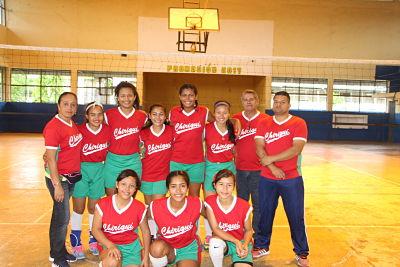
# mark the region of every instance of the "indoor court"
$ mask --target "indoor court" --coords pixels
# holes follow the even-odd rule
[[[178,89],[184,83],[194,83],[199,90],[198,101],[212,112],[215,100],[225,100],[231,103],[231,115],[242,111],[241,93],[246,89],[253,89],[259,96],[258,111],[272,115],[273,96],[280,91],[291,93],[290,113],[306,120],[308,128],[308,140],[302,152],[302,172],[305,188],[305,219],[310,252],[308,258],[312,267],[400,266],[400,0],[341,0],[337,1],[291,0],[280,1],[268,0],[187,0],[52,1],[48,0],[0,0],[0,266],[49,266],[49,226],[53,206],[46,186],[43,158],[44,147],[43,128],[56,113],[57,98],[64,90],[76,93],[79,106],[75,122],[82,123],[86,104],[94,100],[104,105],[105,110],[114,107],[118,101],[114,95],[114,87],[123,80],[135,84],[140,100],[140,108],[147,112],[152,104],[159,103],[168,109],[179,104]],[[296,266],[288,222],[280,199],[274,222],[270,255],[254,260],[254,267]],[[83,219],[82,240],[86,257],[70,266],[99,266],[99,258],[88,251],[88,218],[86,209]],[[208,251],[203,251],[201,267],[213,267]],[[202,240],[206,234],[202,218],[199,228]],[[143,202],[145,196],[139,191],[137,198]],[[230,260],[224,259],[224,266],[231,266]],[[67,247],[71,246],[68,232]]]

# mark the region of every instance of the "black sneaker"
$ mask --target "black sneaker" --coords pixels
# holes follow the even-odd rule
[[[70,263],[78,261],[77,260],[77,258],[72,254],[67,253],[65,256],[65,260]],[[54,262],[54,258],[50,256],[49,255],[49,260],[50,262]]]
[[[70,267],[69,263],[65,260],[61,261],[55,261],[52,263],[52,267]]]

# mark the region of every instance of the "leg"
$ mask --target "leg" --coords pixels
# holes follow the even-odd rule
[[[72,248],[72,252],[74,256],[78,259],[84,259],[85,257],[84,253],[83,252],[83,248],[81,243],[82,221],[82,215],[84,211],[86,202],[86,197],[80,198],[73,197],[73,210],[71,218],[71,227],[70,240]]]
[[[115,257],[110,257],[108,254],[108,249],[106,249],[101,252],[100,257],[101,263],[100,263],[102,267],[117,267],[121,266],[121,261],[116,259]]]
[[[201,184],[199,183],[190,183],[189,188],[189,194],[190,196],[194,196],[198,197],[200,196],[200,192]]]
[[[99,200],[100,199],[93,199],[89,198],[88,201],[87,207],[88,211],[89,231],[89,249],[93,255],[99,255],[98,245],[97,241],[93,236],[91,231],[92,229],[94,214],[95,206]]]
[[[150,251],[149,255],[151,263],[152,263],[153,267],[162,267],[166,266],[169,262],[174,262],[175,258],[175,252],[173,248],[164,241],[162,240],[156,240],[151,243],[150,247]]]
[[[259,200],[259,187],[260,175],[260,171],[250,171],[248,177],[248,184],[250,192],[252,205],[253,207],[253,216],[252,225],[254,232],[253,238],[257,235],[259,231],[259,227],[258,227],[260,219]]]
[[[236,182],[237,196],[247,201],[249,200],[250,192],[248,185],[248,175],[250,174],[249,171],[244,171],[237,169]]]
[[[51,257],[53,257],[55,262],[60,262],[65,260],[65,256],[67,252],[65,245],[68,223],[70,218],[69,203],[70,196],[73,189],[73,185],[70,185],[66,182],[61,182],[61,185],[64,191],[64,198],[62,202],[58,202],[54,200],[54,188],[50,179],[46,178],[46,184],[47,186],[53,201],[53,207],[52,216],[50,224],[49,234],[50,240],[50,253]]]
[[[268,179],[261,177],[259,184],[259,193],[260,213],[259,232],[255,239],[255,248],[260,248],[269,249],[270,241],[271,241],[272,229],[275,213],[278,203],[279,194],[277,185],[276,181]]]
[[[215,267],[222,267],[223,265],[224,251],[225,253],[226,247],[226,243],[222,240],[221,239],[216,237],[212,237],[210,240],[209,244],[210,244],[209,250],[209,254],[211,259],[214,266]]]
[[[292,241],[294,246],[294,251],[296,255],[307,256],[309,252],[307,237],[305,228],[304,215],[304,186],[302,177],[300,177],[293,179],[282,181],[280,188],[283,203],[286,214],[289,222],[291,234]]]

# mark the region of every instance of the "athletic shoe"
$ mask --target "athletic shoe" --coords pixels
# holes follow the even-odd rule
[[[80,260],[85,258],[85,255],[83,251],[83,247],[81,244],[80,246],[72,247],[72,252],[74,256],[75,256],[77,260]]]
[[[295,257],[297,265],[301,267],[309,267],[309,260],[308,260],[306,255],[296,255],[296,257]]]
[[[254,259],[269,255],[270,253],[269,249],[263,248],[253,248],[252,253],[252,255]]]
[[[77,260],[77,258],[73,255],[68,253],[64,256],[66,260],[66,261],[70,263],[78,261]],[[50,256],[49,255],[49,260],[50,262],[54,262],[54,258]]]
[[[98,256],[99,255],[98,244],[97,242],[91,242],[93,243],[89,243],[89,249],[92,254],[96,256]]]
[[[208,250],[209,248],[209,244],[210,240],[212,237],[213,236],[208,236],[210,235],[206,236],[205,240],[203,244],[203,246],[204,250]]]
[[[65,260],[62,261],[57,262],[53,262],[52,264],[52,267],[70,267],[69,263]]]

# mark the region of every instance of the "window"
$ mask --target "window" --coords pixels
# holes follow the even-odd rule
[[[71,78],[70,71],[46,70],[18,69],[11,69],[11,102],[26,102],[33,103],[31,102],[44,103],[56,103],[60,94],[65,91],[71,91]]]
[[[376,81],[354,80],[334,80],[333,89],[333,111],[345,111],[368,112],[387,112],[387,102],[385,98],[373,98],[372,95],[376,93],[386,93],[388,90],[388,85],[386,81]]]
[[[6,25],[5,14],[5,0],[0,0],[0,21],[1,25],[5,25],[4,26]]]
[[[86,104],[93,101],[96,101],[103,104],[117,104],[114,96],[114,88],[122,81],[128,81],[136,86],[136,74],[134,73],[105,72],[100,72],[78,71],[78,104]]]
[[[285,91],[290,94],[291,102],[291,109],[304,110],[327,110],[327,79],[307,78],[290,78],[272,77],[272,95],[280,91]],[[271,107],[273,102],[273,96],[271,99]]]

